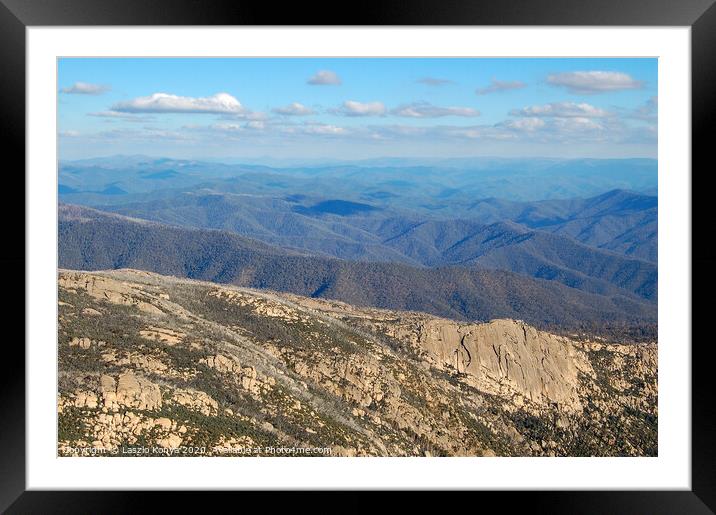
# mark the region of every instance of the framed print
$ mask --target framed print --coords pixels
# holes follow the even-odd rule
[[[584,512],[710,513],[714,505],[707,345],[696,329],[709,308],[691,293],[709,289],[712,258],[692,235],[707,215],[703,188],[692,187],[713,129],[714,9],[709,1],[673,5],[595,2],[416,5],[393,9],[387,3],[364,8],[349,27],[341,20],[223,4],[153,3],[149,6],[73,1],[57,4],[3,1],[3,131],[18,162],[7,175],[8,199],[23,199],[23,206],[6,203],[8,221],[25,212],[25,225],[7,223],[17,243],[4,259],[9,292],[25,290],[25,351],[9,350],[5,392],[3,508],[9,512],[132,511],[138,490],[224,492],[240,490],[435,490],[522,491],[518,499],[562,513],[584,505]]]

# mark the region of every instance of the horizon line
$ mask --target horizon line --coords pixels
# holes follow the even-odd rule
[[[439,156],[392,156],[388,155],[351,159],[332,157],[304,157],[234,156],[214,157],[210,156],[188,157],[174,157],[166,155],[132,154],[118,154],[97,155],[75,158],[57,158],[57,162],[73,162],[96,159],[121,158],[132,158],[167,159],[179,161],[202,161],[221,162],[225,160],[238,161],[242,160],[253,161],[268,160],[281,161],[315,161],[351,163],[392,159],[397,160],[449,161],[454,160],[481,159],[518,160],[531,159],[538,159],[568,161],[573,160],[632,160],[636,159],[658,161],[658,157],[644,156],[602,157],[596,157],[588,155],[575,157],[563,157],[544,155],[507,156],[493,155],[453,156],[451,157]]]

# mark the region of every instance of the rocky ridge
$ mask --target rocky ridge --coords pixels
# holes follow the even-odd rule
[[[61,270],[59,274],[59,334],[58,451],[61,456],[94,453],[122,454],[140,448],[147,454],[187,455],[196,451],[202,455],[272,455],[272,448],[315,449],[314,453],[353,456],[507,455],[512,456],[588,455],[656,455],[657,344],[634,345],[600,341],[579,341],[541,331],[519,321],[503,319],[480,324],[453,321],[421,313],[355,307],[344,303],[174,278],[135,270],[87,273]]]

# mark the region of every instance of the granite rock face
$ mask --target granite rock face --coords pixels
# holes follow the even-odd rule
[[[454,367],[457,372],[464,373],[489,388],[491,384],[510,388],[534,402],[542,404],[556,403],[566,409],[577,410],[581,408],[578,392],[580,370],[588,373],[591,367],[585,356],[567,339],[537,330],[520,322],[511,320],[494,320],[488,323],[468,325],[439,320],[427,320],[420,330],[419,344],[441,362]]]

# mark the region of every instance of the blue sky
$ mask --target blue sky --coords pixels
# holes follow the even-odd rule
[[[142,154],[180,158],[364,159],[377,157],[540,156],[573,157],[656,157],[657,95],[657,59],[469,59],[439,58],[435,59],[211,58],[188,59],[168,58],[65,58],[58,61],[58,124],[61,160],[117,154]]]

